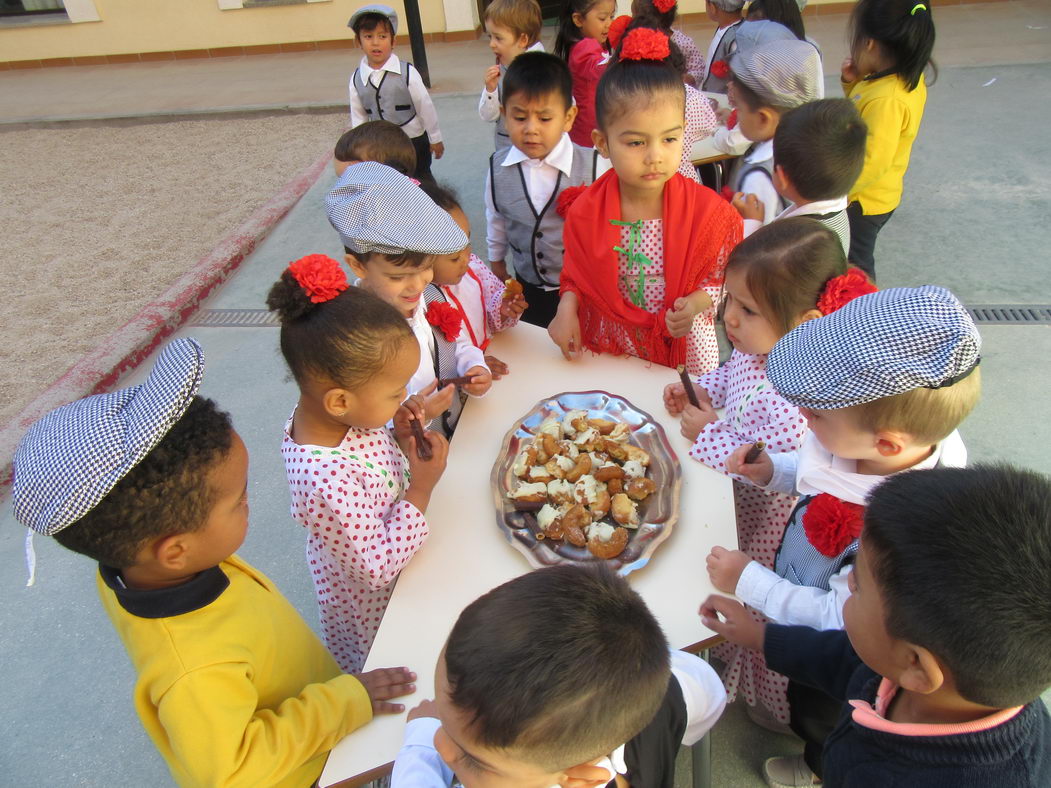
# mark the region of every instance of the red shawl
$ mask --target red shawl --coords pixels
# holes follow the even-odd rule
[[[742,237],[742,222],[736,210],[712,191],[676,173],[664,186],[663,203],[665,301],[663,310],[653,315],[620,296],[617,279],[618,259],[613,247],[620,244],[620,227],[609,222],[621,218],[619,180],[611,169],[578,197],[569,210],[564,227],[564,249],[561,292],[575,292],[580,300],[578,312],[583,345],[594,352],[615,354],[634,353],[647,360],[672,367],[685,362],[686,338],[672,338],[666,329],[665,314],[677,298],[692,293],[703,284],[721,283],[727,256]],[[618,328],[627,330],[633,338],[632,347],[624,347]]]

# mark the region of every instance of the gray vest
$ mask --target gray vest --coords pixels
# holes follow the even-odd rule
[[[837,234],[842,245],[845,255],[849,253],[850,241],[850,230],[849,221],[845,210],[835,212],[826,214],[813,214],[808,216],[820,222]]]
[[[558,195],[569,186],[590,185],[595,179],[597,157],[596,150],[573,144],[573,160],[569,177],[560,171],[550,199],[538,214],[529,196],[521,163],[508,167],[496,164],[496,157],[504,158],[504,153],[499,151],[490,157],[490,180],[492,201],[495,209],[505,220],[509,253],[515,274],[527,283],[537,286],[555,287],[559,285],[563,254],[562,233],[564,221],[556,212]]]
[[[498,153],[509,148],[512,144],[507,130],[503,111],[501,110],[495,125],[494,136],[495,151]],[[503,80],[506,73],[507,67],[500,65],[500,78],[497,88],[498,100],[502,109],[503,103],[502,92]]]
[[[440,379],[454,378],[459,375],[456,364],[456,342],[446,340],[444,334],[436,327],[431,327],[435,342],[432,360],[435,376]],[[458,388],[449,410],[428,424],[429,429],[442,432],[447,438],[451,438],[468,395]],[[447,303],[447,299],[439,287],[429,284],[423,293],[426,307],[433,303]]]
[[[772,157],[759,162],[745,163],[744,159],[756,145],[753,144],[743,156],[734,161],[729,181],[729,186],[734,193],[741,191],[741,186],[748,175],[759,172],[764,174],[773,183],[772,177],[774,168],[774,162]],[[787,206],[787,202],[779,195],[777,212],[783,211]],[[772,220],[772,216],[767,219]]]
[[[402,127],[416,116],[415,108],[408,89],[409,69],[410,63],[401,61],[401,74],[396,75],[384,70],[378,87],[369,82],[361,83],[359,67],[353,71],[352,83],[362,103],[369,120],[386,120]]]
[[[729,62],[730,48],[736,37],[736,28],[741,23],[734,23],[724,33],[713,55],[713,63],[717,61]],[[703,91],[726,94],[729,77],[718,77],[711,72],[711,64],[708,64],[708,74],[699,89]]]

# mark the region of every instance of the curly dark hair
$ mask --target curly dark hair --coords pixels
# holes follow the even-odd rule
[[[116,484],[114,488],[91,510],[77,522],[55,534],[55,539],[66,548],[94,559],[105,565],[121,569],[134,565],[138,552],[150,540],[197,530],[204,525],[214,501],[215,491],[207,482],[207,474],[229,455],[233,442],[233,429],[229,414],[219,410],[214,401],[197,396],[193,399],[184,414],[154,448]]]

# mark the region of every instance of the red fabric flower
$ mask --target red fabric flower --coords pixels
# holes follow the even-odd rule
[[[738,113],[735,108],[730,114],[727,119],[726,124],[726,128],[729,130],[734,128],[737,126],[738,118]]]
[[[723,185],[720,194],[727,202],[732,202],[733,198],[735,194],[734,190],[728,185]]]
[[[607,37],[608,42],[611,49],[616,49],[620,42],[628,25],[630,24],[632,17],[628,15],[622,15],[612,21],[608,30]]]
[[[620,55],[621,60],[647,60],[662,61],[670,56],[669,40],[667,35],[658,30],[640,27],[632,30],[624,37]]]
[[[730,75],[730,69],[728,63],[724,60],[716,60],[711,64],[710,73],[720,79],[724,79]]]
[[[662,14],[666,13],[675,7],[677,0],[653,0],[653,4],[657,11]]]
[[[817,307],[823,315],[828,315],[842,307],[850,301],[862,295],[877,292],[878,289],[861,270],[855,267],[850,267],[846,273],[829,280],[817,302]]]
[[[843,501],[830,494],[822,493],[811,499],[807,505],[802,518],[804,528],[808,541],[823,554],[830,557],[839,556],[860,534],[862,529],[864,506]]]
[[[446,341],[453,342],[457,337],[462,327],[462,314],[450,304],[442,302],[434,302],[427,307],[426,318],[429,324],[438,328],[443,334]]]
[[[325,255],[313,253],[289,264],[288,270],[313,303],[322,303],[332,299],[349,287],[345,273],[337,261]]]
[[[586,189],[587,185],[569,186],[559,194],[556,204],[556,211],[559,216],[565,219],[570,208],[575,201]]]

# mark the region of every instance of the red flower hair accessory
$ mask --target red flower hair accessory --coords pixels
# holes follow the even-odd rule
[[[735,192],[730,186],[724,184],[721,189],[720,194],[727,202],[732,202]]]
[[[632,17],[628,15],[623,15],[616,18],[611,22],[607,35],[607,40],[611,49],[616,49],[620,42],[628,25],[632,22]]]
[[[827,282],[817,303],[818,310],[824,315],[828,315],[842,307],[850,301],[862,295],[877,292],[878,289],[861,270],[851,266],[845,274],[832,278]]]
[[[864,506],[843,501],[830,494],[822,493],[811,499],[807,505],[802,518],[804,529],[809,542],[824,555],[831,557],[840,555],[860,534],[862,529]]]
[[[348,288],[347,278],[339,263],[326,255],[312,254],[292,262],[287,269],[309,298],[312,303],[321,303],[331,300]]]
[[[730,75],[730,68],[726,60],[716,60],[711,64],[710,73],[720,79],[724,79]]]
[[[670,56],[669,37],[658,30],[640,27],[632,30],[624,37],[620,55],[621,60],[645,60],[662,61]]]
[[[448,303],[440,302],[434,302],[427,307],[426,316],[427,322],[440,330],[447,341],[451,342],[455,340],[460,332],[462,324],[462,315],[457,309]]]
[[[676,6],[678,0],[653,0],[653,4],[656,10],[662,14],[666,13]]]
[[[727,130],[731,130],[737,126],[738,120],[738,114],[737,109],[733,109],[729,116],[727,117],[726,126]]]
[[[559,216],[565,219],[571,206],[582,193],[587,189],[587,185],[569,186],[559,194],[556,204],[556,211]]]

